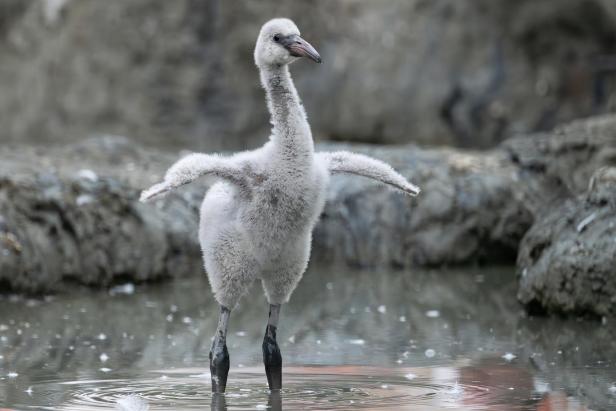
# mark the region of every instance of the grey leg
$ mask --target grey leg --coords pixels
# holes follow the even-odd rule
[[[211,404],[211,411],[227,411],[228,409],[226,403],[226,399],[224,394],[222,393],[214,393],[212,397]]]
[[[282,411],[282,400],[281,391],[279,390],[273,390],[275,391],[270,391],[268,399],[268,410],[273,411]]]
[[[276,340],[276,332],[278,324],[279,314],[281,305],[270,304],[269,316],[262,347],[264,364],[268,383],[270,390],[280,390],[282,386],[282,360],[281,353]]]
[[[216,334],[212,343],[211,350],[209,355],[210,361],[210,366],[212,385],[212,392],[217,393],[224,393],[226,388],[228,373],[230,366],[230,360],[228,351],[226,345],[226,340],[228,321],[230,314],[230,310],[223,306],[221,306],[219,319]]]

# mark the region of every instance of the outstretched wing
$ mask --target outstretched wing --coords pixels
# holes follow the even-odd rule
[[[328,169],[332,174],[337,173],[349,173],[373,179],[403,191],[409,195],[416,196],[420,191],[419,187],[407,181],[403,176],[398,173],[388,164],[384,162],[365,155],[342,151],[336,152],[327,152],[317,153],[317,158],[326,163]]]
[[[246,187],[246,181],[240,165],[233,158],[214,155],[196,153],[186,156],[171,166],[165,175],[164,181],[153,186],[141,193],[140,201],[145,202],[176,188],[190,183],[201,176],[211,175],[232,183],[241,187]]]

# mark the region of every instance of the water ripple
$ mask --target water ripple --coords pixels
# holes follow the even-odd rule
[[[279,396],[270,394],[265,383],[265,379],[260,368],[246,368],[231,370],[226,396],[213,396],[210,391],[209,374],[200,369],[174,369],[153,371],[140,377],[57,382],[54,389],[52,381],[43,382],[34,387],[35,393],[58,392],[57,384],[62,386],[62,399],[57,406],[51,407],[44,405],[35,409],[59,411],[114,410],[118,401],[134,396],[146,401],[151,410],[186,410],[210,408],[217,410],[247,410],[251,409],[282,410],[344,410],[350,408],[384,410],[432,410],[448,408],[463,409],[490,409],[490,405],[498,403],[499,397],[506,394],[505,390],[477,385],[461,384],[454,380],[437,377],[443,370],[428,367],[419,369],[402,368],[393,370],[384,368],[356,366],[329,366],[325,367],[286,367],[285,372],[285,388]],[[410,380],[404,376],[410,373],[418,376]]]

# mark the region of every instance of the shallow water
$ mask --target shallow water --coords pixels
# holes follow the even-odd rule
[[[232,364],[226,396],[211,397],[207,356],[218,313],[204,277],[154,285],[121,288],[112,293],[86,290],[34,300],[11,296],[0,297],[0,405],[15,410],[113,410],[117,401],[135,395],[149,403],[150,410],[228,409],[341,410],[351,409],[382,410],[557,410],[616,409],[616,336],[613,325],[589,321],[527,318],[515,300],[515,281],[512,270],[421,272],[356,271],[330,268],[311,268],[288,305],[284,305],[278,335],[284,360],[284,389],[280,395],[269,394],[261,362],[260,346],[268,309],[258,285],[232,314],[228,342]]]

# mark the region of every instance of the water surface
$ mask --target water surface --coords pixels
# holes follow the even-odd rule
[[[528,318],[516,302],[513,269],[497,269],[451,271],[365,271],[311,267],[289,303],[283,307],[278,336],[284,360],[284,389],[280,395],[269,394],[261,362],[261,342],[269,309],[258,284],[232,314],[228,342],[232,364],[226,396],[211,396],[208,365],[209,342],[216,326],[218,311],[203,277],[159,284],[121,287],[110,292],[79,289],[67,294],[32,300],[14,296],[0,296],[0,405],[13,410],[113,410],[117,401],[134,395],[148,402],[151,410],[229,409],[340,410],[354,409],[377,410],[601,410],[616,409],[616,336],[611,325],[582,320]]]

